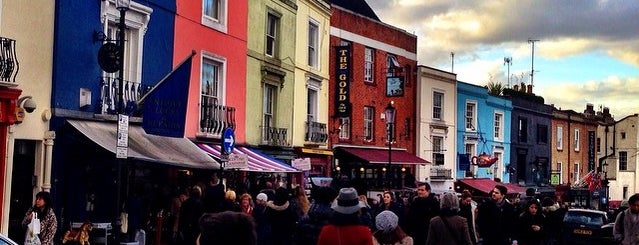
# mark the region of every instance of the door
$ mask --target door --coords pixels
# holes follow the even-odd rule
[[[14,145],[14,155],[11,186],[11,193],[9,219],[9,224],[8,237],[20,244],[24,243],[25,234],[26,230],[22,228],[21,223],[29,207],[33,206],[33,189],[35,185],[35,159],[36,141],[30,140],[20,140],[16,139]]]

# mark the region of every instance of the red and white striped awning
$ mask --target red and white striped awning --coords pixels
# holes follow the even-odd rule
[[[263,172],[299,172],[301,171],[289,165],[255,149],[250,148],[241,146],[235,146],[233,152],[235,154],[242,154],[247,155],[248,164],[248,168],[238,169],[242,171]],[[216,144],[197,143],[197,146],[209,155],[219,160],[221,157],[221,149],[220,145]]]

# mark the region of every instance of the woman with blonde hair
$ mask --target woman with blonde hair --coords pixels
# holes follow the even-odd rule
[[[237,199],[236,192],[230,189],[226,191],[225,195],[225,199],[223,203],[223,211],[234,211],[239,212],[241,211],[239,203],[238,204]]]

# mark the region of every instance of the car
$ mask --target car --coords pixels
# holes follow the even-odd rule
[[[562,239],[565,244],[615,244],[613,234],[614,220],[609,220],[606,212],[596,210],[584,209],[569,209],[564,217],[562,228]]]
[[[3,234],[0,234],[0,245],[18,245],[17,243],[13,241]]]

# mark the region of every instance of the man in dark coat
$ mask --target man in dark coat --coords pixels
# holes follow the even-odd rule
[[[428,234],[429,223],[431,219],[439,214],[440,209],[440,205],[435,195],[431,193],[431,186],[427,183],[418,183],[417,188],[417,195],[412,202],[406,215],[405,228],[407,232],[414,240],[414,245],[425,245]]]
[[[491,193],[491,199],[481,204],[478,208],[477,223],[480,235],[483,240],[483,244],[498,245],[509,245],[512,243],[511,239],[515,230],[516,222],[516,218],[514,205],[510,204],[505,197],[507,193],[507,188],[502,185],[496,185]]]

